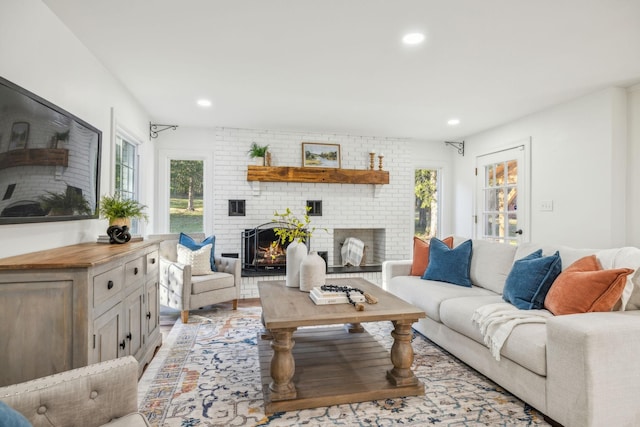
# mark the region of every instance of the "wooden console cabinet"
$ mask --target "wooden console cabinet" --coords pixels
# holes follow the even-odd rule
[[[133,355],[139,362],[139,375],[152,358],[162,341],[159,326],[159,274],[158,241],[140,241],[120,245],[111,244],[85,243],[0,259],[0,387],[127,355]]]

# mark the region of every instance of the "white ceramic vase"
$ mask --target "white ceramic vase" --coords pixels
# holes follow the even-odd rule
[[[287,247],[286,252],[286,286],[291,287],[300,287],[300,268],[301,264],[307,255],[307,247],[304,243],[300,243],[296,241],[292,241]]]
[[[306,255],[300,267],[300,291],[309,292],[315,287],[319,287],[325,284],[326,274],[326,264],[323,258],[315,251],[311,251],[308,255]]]

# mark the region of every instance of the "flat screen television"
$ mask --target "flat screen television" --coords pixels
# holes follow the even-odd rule
[[[101,143],[102,135],[101,131],[70,113],[0,76],[0,224],[58,221],[97,218],[97,212],[99,192]]]

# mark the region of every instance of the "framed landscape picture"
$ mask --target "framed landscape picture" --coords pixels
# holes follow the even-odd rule
[[[338,144],[322,143],[314,143],[302,142],[302,163],[303,167],[341,168],[341,162],[340,145]]]

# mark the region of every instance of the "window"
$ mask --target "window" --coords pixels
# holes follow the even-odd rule
[[[138,200],[138,169],[137,146],[128,141],[121,135],[116,135],[115,160],[115,192],[128,199]],[[131,224],[132,234],[138,232],[139,227],[138,220],[133,219]]]
[[[178,160],[172,159],[170,162],[170,192],[169,215],[169,228],[171,233],[182,232],[204,232],[203,188],[204,176],[204,161],[200,160]]]
[[[527,206],[528,202],[527,189],[528,173],[525,160],[527,153],[525,144],[512,148],[476,157],[478,189],[477,199],[478,238],[493,241],[515,245],[528,240]]]
[[[439,171],[435,169],[415,169],[415,188],[414,186],[415,199],[414,235],[426,240],[438,235],[439,211],[438,206],[439,186]]]

